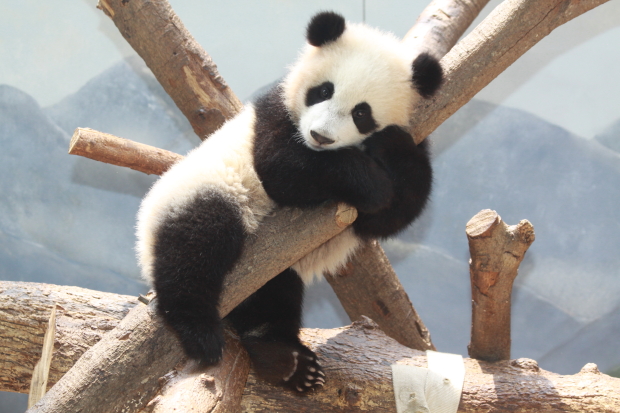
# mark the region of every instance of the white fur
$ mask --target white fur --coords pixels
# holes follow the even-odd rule
[[[340,38],[321,47],[306,46],[284,81],[283,98],[293,121],[298,127],[306,145],[314,149],[319,149],[309,133],[313,130],[336,141],[325,149],[358,145],[368,136],[360,134],[352,119],[351,112],[357,103],[366,102],[371,106],[373,116],[379,130],[394,124],[406,127],[409,123],[410,113],[418,96],[411,82],[413,55],[393,36],[363,25],[347,23],[347,28]],[[144,279],[151,281],[153,259],[154,235],[161,223],[184,209],[197,195],[216,190],[242,209],[244,227],[248,233],[253,233],[263,218],[273,210],[275,204],[267,195],[254,169],[253,156],[255,110],[249,104],[240,114],[231,120],[162,176],[144,199],[138,214],[137,233],[137,252]],[[344,265],[361,243],[350,228],[322,245],[292,266],[307,284],[327,272],[335,273]],[[335,87],[334,95],[328,100],[306,108],[305,101],[307,89],[331,80]]]
[[[380,130],[389,125],[408,126],[413,105],[419,96],[412,83],[412,53],[394,36],[364,25],[348,23],[343,35],[335,41],[319,47],[307,45],[285,79],[284,96],[286,106],[291,110],[293,120],[298,123],[301,134],[307,146],[313,149],[334,149],[360,144],[369,134],[360,134],[355,125],[351,116],[351,111],[358,103],[365,102],[371,106],[373,116]],[[334,94],[331,99],[308,107],[305,106],[306,91],[310,88],[321,84],[330,80],[335,86]],[[311,129],[336,141],[328,146],[318,147],[310,135]]]
[[[320,278],[326,273],[335,274],[346,264],[351,256],[361,244],[360,240],[354,233],[352,228],[347,228],[341,233],[320,246],[293,265],[292,267],[300,276],[306,285],[312,283],[315,277]]]
[[[246,231],[251,233],[255,231],[263,217],[271,212],[275,205],[265,192],[253,166],[253,143],[255,110],[249,104],[239,115],[229,121],[200,145],[189,153],[185,159],[177,163],[156,182],[141,204],[137,222],[137,251],[143,277],[150,282],[153,260],[154,234],[161,223],[184,209],[186,205],[198,195],[207,191],[217,191],[225,195],[238,204],[243,214],[243,221]]]

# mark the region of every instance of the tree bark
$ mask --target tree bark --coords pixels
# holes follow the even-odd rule
[[[518,272],[518,268],[527,250],[535,238],[534,230],[529,221],[523,220],[516,225],[510,226],[503,222],[497,212],[487,209],[479,212],[466,224],[466,229],[471,257],[470,266],[472,301],[472,316],[471,339],[468,349],[470,357],[488,361],[506,360],[510,358],[511,340],[511,297],[513,284]]]
[[[327,380],[324,389],[305,397],[272,386],[251,374],[247,382],[242,400],[241,410],[245,412],[304,411],[313,412],[348,411],[395,412],[390,364],[399,364],[426,367],[425,353],[405,347],[388,337],[371,321],[366,319],[351,326],[331,330],[303,329],[301,339],[319,354],[319,359],[327,374]],[[559,375],[540,370],[534,360],[521,359],[491,363],[465,358],[466,375],[459,412],[615,412],[620,411],[620,380],[600,373],[594,364],[585,365],[580,373],[573,375]],[[124,296],[70,287],[58,287],[41,284],[1,281],[0,286],[0,324],[4,328],[2,336],[25,337],[34,333],[42,336],[51,303],[61,296],[62,307],[59,311],[54,359],[63,347],[66,354],[72,355],[71,363],[77,361],[80,350],[90,345],[91,326],[111,326],[121,321],[110,317],[109,308],[125,309],[135,303]],[[40,354],[41,342],[13,340],[6,343],[1,354]],[[166,394],[183,394],[166,391],[182,373],[153,377],[165,390],[144,413],[164,406]],[[88,321],[83,324],[85,334],[62,334],[63,326],[75,323],[75,309],[80,309]],[[217,397],[219,393],[210,386],[219,384],[207,374],[195,376],[188,387],[204,384],[205,388],[200,390]],[[14,387],[6,387],[8,383],[22,379],[16,369],[2,369],[0,390],[16,391]],[[19,321],[14,314],[27,315],[34,308],[35,327],[27,323],[28,318]],[[70,367],[69,363],[60,367],[62,374]],[[19,391],[27,392],[29,387],[25,386]],[[107,400],[105,406],[120,395]],[[141,303],[138,308],[148,308]]]
[[[171,96],[181,111],[190,122],[196,133],[202,140],[219,128],[225,121],[241,110],[242,104],[220,75],[211,58],[195,40],[172,9],[167,1],[163,0],[148,1],[144,0],[100,0],[97,7],[110,17],[125,39],[144,60],[166,92]]]
[[[249,357],[241,344],[228,330],[225,339],[226,338],[226,346],[222,360],[218,365],[206,369],[201,369],[191,362],[184,362],[178,367],[160,379],[161,388],[159,394],[149,402],[145,408],[137,413],[199,412],[223,413],[239,412],[241,399],[248,376],[250,366]]]
[[[412,127],[411,132],[418,144],[440,125],[529,49],[554,29],[597,6],[609,0],[506,0],[490,13],[472,32],[453,47],[441,61],[446,77],[444,84],[437,94],[430,100],[421,101],[416,107],[411,122]]]
[[[184,158],[183,156],[166,150],[143,144],[87,128],[77,128],[74,133],[69,146],[69,154],[76,155],[119,166],[127,167],[148,174],[161,175],[175,163]]]
[[[158,378],[170,371],[182,357],[181,347],[173,333],[162,324],[151,303],[147,306],[141,305],[133,309],[120,324],[83,355],[79,360],[29,412],[67,412],[72,411],[109,412],[134,411],[145,406],[155,395],[158,389]],[[256,234],[246,245],[240,259],[225,281],[219,312],[224,316],[266,282],[317,247],[343,230],[356,218],[356,211],[348,206],[331,204],[304,213],[297,209],[282,209],[274,216],[265,219]],[[309,222],[319,222],[315,228]]]
[[[490,0],[433,0],[419,16],[414,26],[408,31],[403,40],[411,50],[422,52],[427,51],[440,58],[448,53]]]
[[[340,272],[334,275],[329,274],[325,277],[334,290],[352,322],[360,319],[366,315],[377,323],[386,334],[404,345],[418,350],[435,349],[430,339],[430,334],[412,305],[407,294],[377,241],[372,241],[363,246],[355,255],[350,263]]]
[[[32,371],[36,362],[40,358],[43,340],[51,309],[57,305],[56,339],[48,381],[48,389],[61,378],[85,351],[101,339],[103,335],[114,328],[138,302],[135,297],[99,292],[76,287],[60,286],[46,284],[0,281],[0,391],[28,393]]]

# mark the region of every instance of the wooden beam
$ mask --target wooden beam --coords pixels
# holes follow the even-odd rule
[[[444,84],[437,94],[430,100],[426,100],[418,104],[411,120],[411,132],[417,142],[421,142],[449,117],[465,104],[523,54],[557,27],[609,0],[505,0],[488,15],[472,32],[453,47],[441,61],[446,77]]]
[[[123,0],[100,0],[97,7],[110,17],[125,39],[144,60],[166,92],[171,96],[181,111],[190,122],[196,134],[203,139],[219,128],[223,123],[241,110],[242,104],[219,74],[216,66],[210,57],[187,30],[167,1]]]
[[[172,152],[119,137],[87,128],[76,128],[71,140],[68,153],[119,166],[127,167],[148,174],[161,175],[175,163],[184,158],[183,156]]]
[[[534,229],[528,220],[523,220],[516,225],[508,226],[495,211],[486,209],[479,212],[466,224],[466,229],[471,257],[470,268],[472,303],[472,316],[471,339],[468,349],[470,357],[487,361],[506,360],[510,358],[511,340],[511,298],[513,284],[518,272],[518,268],[527,250],[535,238]]]
[[[303,329],[301,339],[315,351],[328,377],[324,389],[303,397],[269,384],[259,379],[252,373],[246,384],[240,410],[246,412],[297,412],[364,411],[374,413],[395,412],[390,364],[399,364],[426,367],[425,353],[405,347],[383,334],[376,324],[366,318],[350,326],[331,330]],[[594,364],[588,364],[576,375],[559,375],[542,370],[533,359],[521,359],[491,363],[464,358],[466,373],[459,412],[483,412],[496,413],[509,411],[518,413],[537,412],[620,412],[620,379],[601,374]],[[74,309],[80,308],[88,322],[83,324],[83,334],[56,334],[54,357],[64,348],[65,354],[73,354],[72,363],[78,359],[81,349],[90,345],[89,336],[93,326],[113,326],[121,320],[109,317],[109,308],[124,308],[128,305],[137,305],[124,296],[71,287],[60,287],[41,284],[0,281],[0,326],[4,326],[0,340],[6,336],[21,337],[35,333],[42,336],[47,322],[50,303],[61,295],[65,296],[58,314],[58,326],[61,331],[65,325],[76,322]],[[40,353],[41,342],[11,340],[0,354]],[[198,375],[184,384],[193,385],[204,385],[204,392],[219,397],[217,379],[212,381],[210,374]],[[187,377],[182,375],[187,370],[179,366],[179,371],[154,378],[166,388]],[[13,375],[18,370],[2,368],[0,390],[11,390],[4,386],[18,377]],[[165,397],[157,398],[143,413],[155,411],[165,406]],[[36,331],[25,316],[34,308],[32,316],[38,320]],[[109,412],[114,410],[105,408],[114,400],[110,398],[100,410]],[[13,314],[21,314],[25,317],[19,321]],[[72,364],[68,363],[62,367],[66,371]],[[29,388],[25,385],[21,392],[27,392]]]

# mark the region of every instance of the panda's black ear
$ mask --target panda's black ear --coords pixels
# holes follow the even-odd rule
[[[443,81],[443,70],[438,60],[433,56],[428,53],[422,53],[413,61],[412,66],[413,73],[412,80],[413,84],[422,97],[429,98],[434,95],[441,85]]]
[[[342,16],[333,12],[320,12],[312,18],[307,27],[307,42],[314,46],[319,47],[325,44],[336,40],[341,36],[345,29],[345,21]]]

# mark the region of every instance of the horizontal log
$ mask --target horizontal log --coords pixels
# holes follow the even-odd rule
[[[74,132],[70,144],[68,153],[111,164],[130,168],[148,174],[161,175],[175,163],[184,158],[183,156],[169,151],[115,136],[88,128],[77,128]]]
[[[60,379],[82,354],[100,340],[104,334],[113,329],[138,302],[136,297],[100,292],[77,287],[51,285],[47,284],[0,281],[0,391],[28,393],[32,371],[41,354],[43,339],[52,307],[57,306],[56,339],[48,381],[48,388]]]
[[[303,411],[342,411],[395,412],[390,364],[399,364],[426,367],[425,353],[405,347],[385,335],[373,321],[366,319],[350,326],[331,330],[303,329],[301,339],[316,352],[328,378],[324,389],[303,397],[270,385],[251,374],[246,385],[242,401],[242,412]],[[459,412],[587,412],[620,412],[620,379],[601,374],[594,364],[588,364],[576,375],[558,375],[540,369],[535,361],[528,359],[509,360],[493,363],[464,358],[466,373]],[[43,317],[37,324],[44,324],[50,300],[59,296],[57,292],[44,284],[0,282],[0,318],[12,312],[26,314],[33,305],[47,310],[40,312]],[[106,307],[122,308],[127,305],[127,297],[80,289],[78,294],[66,295],[63,308],[83,308],[92,325],[108,325],[120,322],[111,319],[105,312]],[[60,348],[78,347],[76,351],[69,352],[77,362],[79,350],[88,346],[88,335],[61,335],[57,332],[54,357]],[[20,342],[15,340],[2,350],[11,354],[40,352],[41,342]],[[32,334],[32,327],[23,322],[0,324],[5,326],[1,336],[22,337],[22,330]],[[4,380],[0,382],[0,390],[11,390],[5,386],[13,377],[14,369],[3,370]],[[68,313],[59,310],[58,326],[61,326]],[[4,298],[11,295],[23,298],[13,301]],[[42,336],[44,328],[40,325],[36,331]],[[169,378],[162,378],[161,383],[169,382]],[[85,333],[91,329],[86,323]],[[73,287],[55,287],[59,290]],[[21,392],[29,391],[26,386]],[[206,378],[205,384],[212,383]]]

